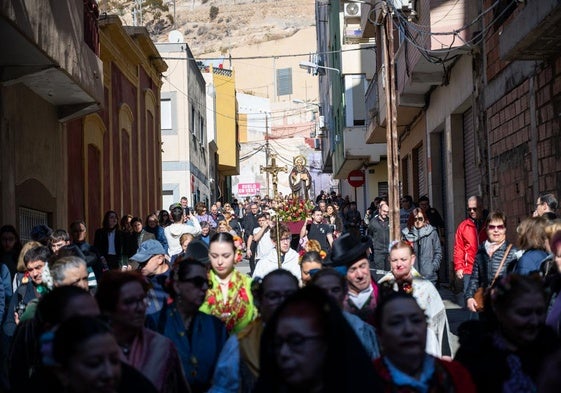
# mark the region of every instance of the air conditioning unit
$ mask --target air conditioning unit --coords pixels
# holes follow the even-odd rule
[[[314,139],[314,149],[317,150],[321,150],[321,139]]]
[[[344,6],[344,18],[347,19],[360,19],[361,17],[361,8],[362,4],[360,3],[345,3]]]

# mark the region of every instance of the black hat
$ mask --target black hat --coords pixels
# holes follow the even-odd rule
[[[333,266],[342,266],[340,265],[350,266],[365,255],[371,243],[368,237],[359,238],[355,237],[348,233],[345,233],[335,240],[332,245],[330,256],[330,260]]]
[[[185,257],[190,257],[200,262],[205,264],[209,264],[210,260],[208,255],[209,249],[205,242],[201,240],[194,240],[189,243],[185,252]]]

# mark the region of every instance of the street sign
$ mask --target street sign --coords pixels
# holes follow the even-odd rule
[[[360,170],[354,170],[349,173],[347,179],[350,185],[356,188],[357,187],[361,187],[365,182],[365,177],[364,173]]]

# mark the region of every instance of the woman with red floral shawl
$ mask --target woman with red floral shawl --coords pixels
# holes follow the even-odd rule
[[[212,237],[209,244],[209,256],[211,267],[209,274],[209,279],[212,285],[207,292],[205,300],[199,311],[218,317],[224,323],[229,333],[236,333],[249,324],[257,315],[251,292],[251,278],[235,269],[235,264],[241,261],[243,240],[226,232],[219,232]]]

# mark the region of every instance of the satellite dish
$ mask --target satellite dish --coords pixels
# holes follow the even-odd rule
[[[183,34],[179,31],[178,30],[174,30],[170,32],[168,36],[168,42],[173,43],[182,43],[184,42],[184,38]]]

